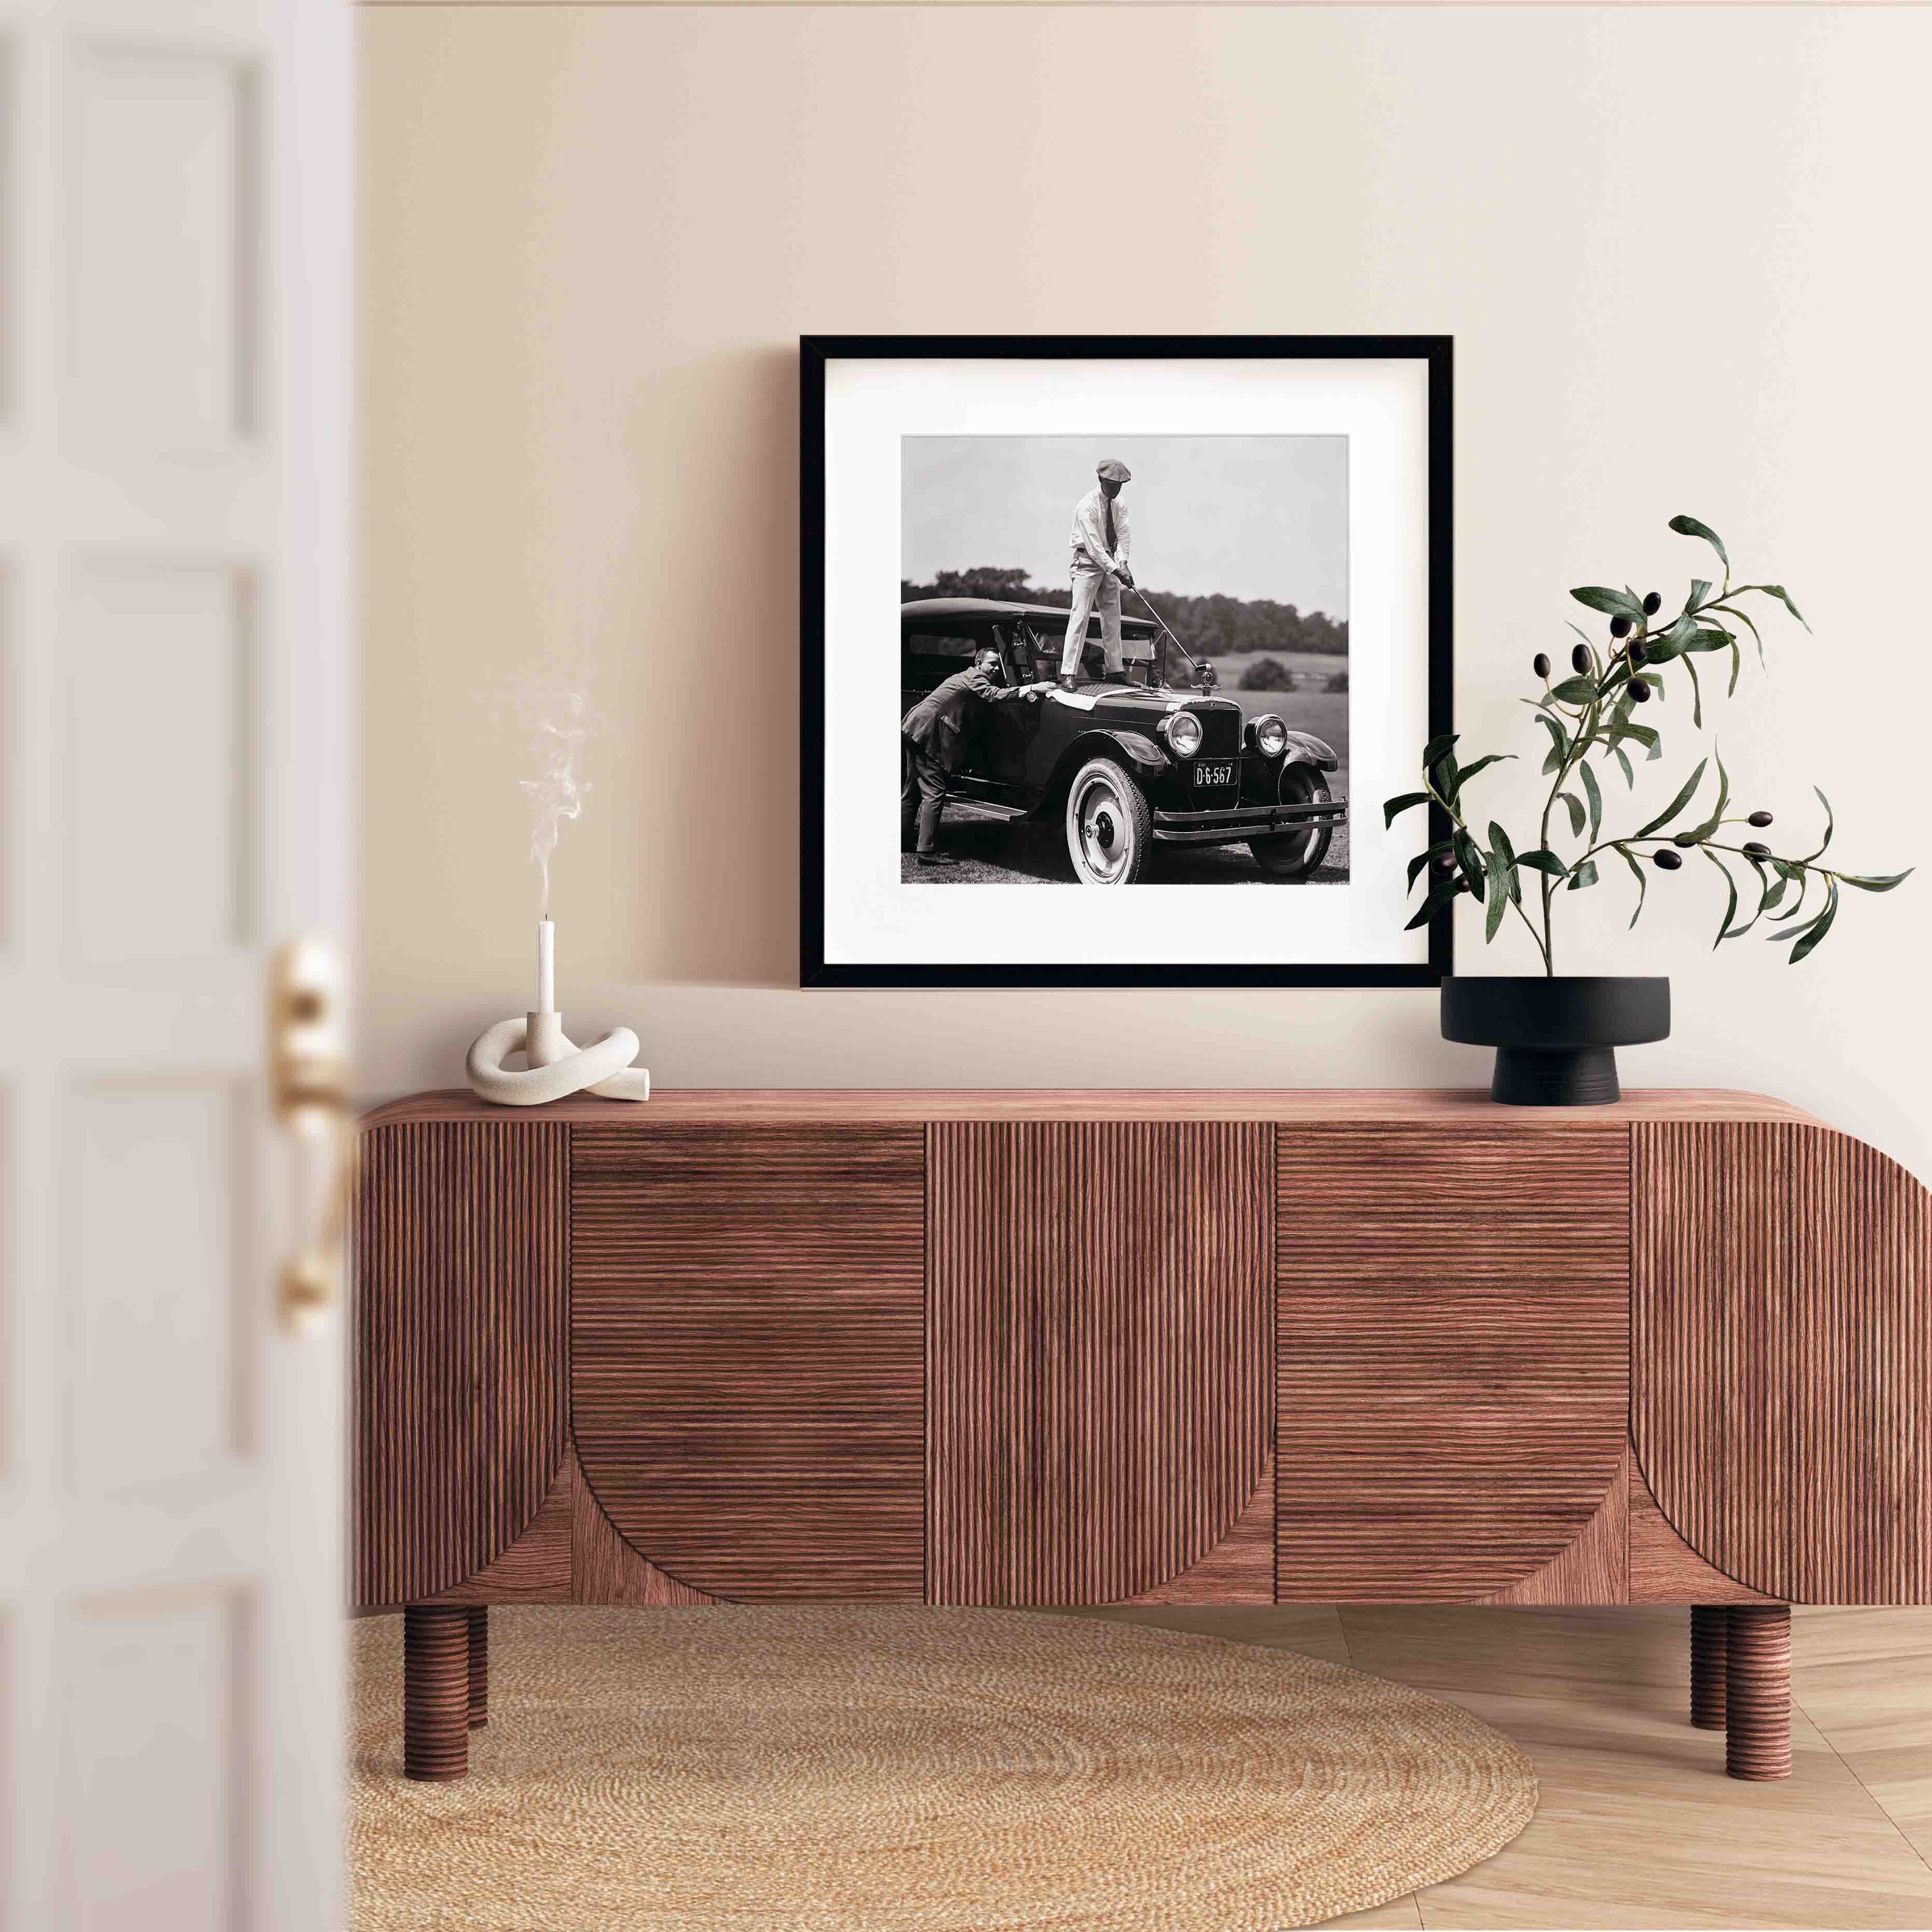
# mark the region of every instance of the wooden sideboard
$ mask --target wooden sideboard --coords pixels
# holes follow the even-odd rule
[[[1788,1604],[1932,1601],[1932,1264],[1926,1190],[1885,1156],[1776,1101],[1725,1092],[1645,1092],[1600,1109],[1504,1109],[1474,1092],[670,1092],[640,1107],[578,1098],[525,1114],[445,1092],[390,1104],[368,1116],[356,1240],[353,1588],[359,1606],[404,1606],[410,1774],[457,1775],[484,1705],[487,1605],[520,1602],[678,1604],[809,1598],[986,1605],[1436,1602],[1694,1605],[1696,1720],[1724,1723],[1735,1774],[1774,1777],[1788,1766]]]

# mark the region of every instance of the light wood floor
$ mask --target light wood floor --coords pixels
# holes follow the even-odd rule
[[[1794,1612],[1794,1774],[1783,1784],[1748,1785],[1723,1775],[1723,1737],[1688,1724],[1688,1610],[1333,1610],[1295,1607],[1271,1610],[1118,1610],[1087,1613],[1279,1646],[1330,1659],[1452,1699],[1519,1740],[1534,1755],[1541,1789],[1538,1815],[1510,1848],[1458,1879],[1336,1925],[1411,1928],[1932,1928],[1932,1610],[1800,1610]]]

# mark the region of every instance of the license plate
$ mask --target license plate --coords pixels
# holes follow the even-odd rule
[[[1234,760],[1196,761],[1193,767],[1195,788],[1229,788],[1236,783],[1239,764]]]

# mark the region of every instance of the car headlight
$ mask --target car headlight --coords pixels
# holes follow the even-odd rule
[[[1280,757],[1286,752],[1288,732],[1282,718],[1274,714],[1264,714],[1252,720],[1250,728],[1256,750],[1263,758],[1273,758]]]
[[[1162,722],[1162,729],[1171,749],[1180,758],[1191,758],[1198,752],[1203,740],[1203,729],[1198,716],[1191,712],[1184,710],[1170,712]]]

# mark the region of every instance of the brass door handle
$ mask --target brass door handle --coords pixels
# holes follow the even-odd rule
[[[344,1240],[354,1180],[357,1143],[346,1102],[346,1016],[340,966],[328,942],[311,937],[292,940],[278,950],[271,962],[268,1000],[270,1094],[275,1118],[296,1145],[296,1224],[307,1230],[281,1267],[278,1286],[278,1314],[284,1328],[295,1334],[311,1328],[338,1299]]]

